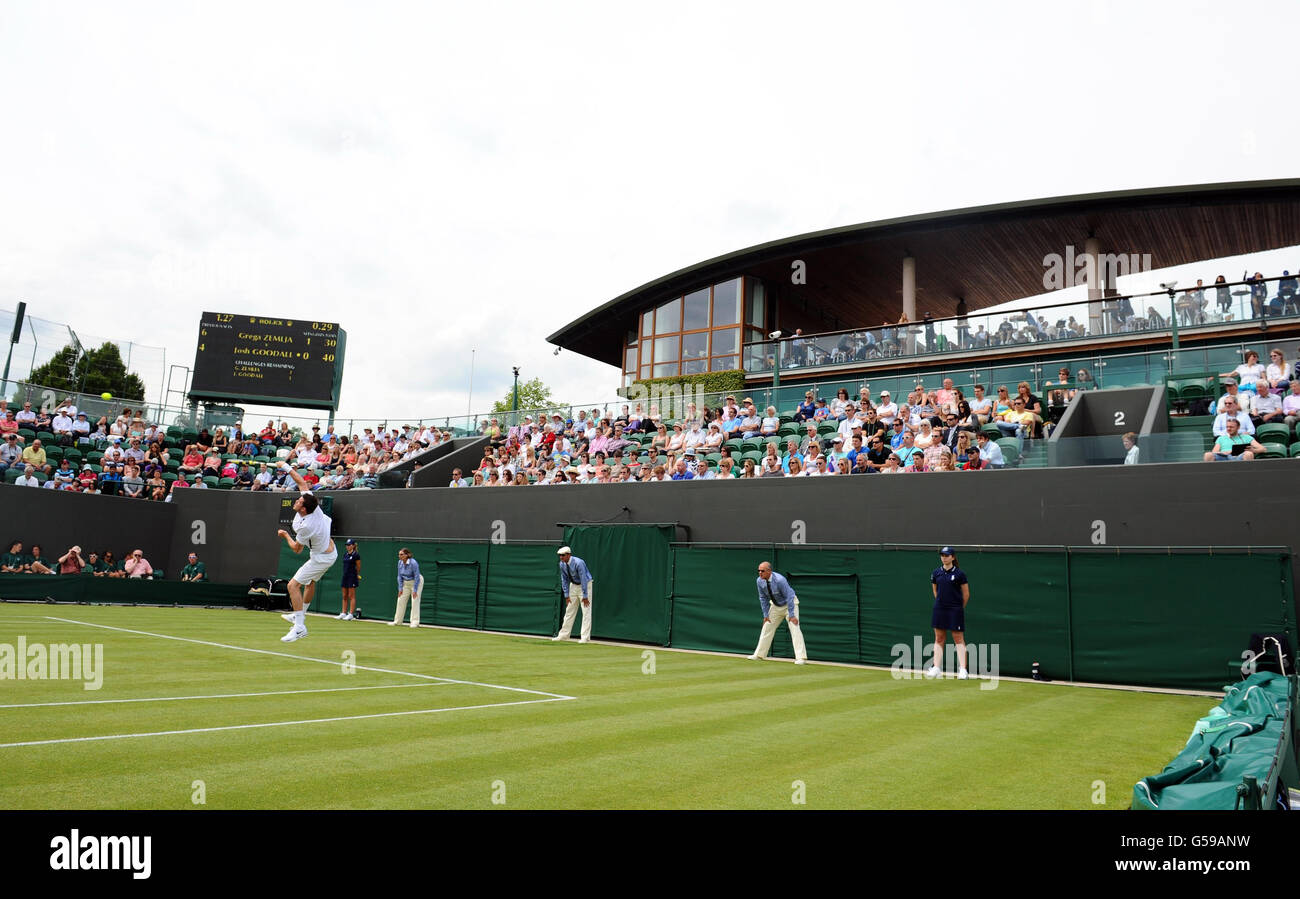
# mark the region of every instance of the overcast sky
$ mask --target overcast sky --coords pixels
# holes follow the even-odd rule
[[[0,174],[0,304],[97,335],[166,347],[168,363],[191,365],[201,310],[337,321],[349,334],[342,414],[398,418],[465,413],[472,349],[476,349],[472,406],[478,412],[508,391],[514,363],[571,402],[611,397],[616,370],[566,352],[554,357],[544,337],[578,315],[642,283],[713,255],[810,230],[959,207],[1107,190],[1293,177],[1300,139],[1294,111],[1296,3],[1083,2],[1067,4],[573,3],[5,3],[0,8]]]

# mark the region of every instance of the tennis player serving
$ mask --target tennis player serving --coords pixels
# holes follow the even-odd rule
[[[292,524],[293,536],[283,529],[276,531],[294,553],[301,553],[305,547],[310,556],[288,583],[292,612],[281,616],[292,623],[290,631],[281,638],[282,642],[293,642],[307,636],[305,613],[313,598],[317,584],[337,558],[336,548],[330,535],[332,522],[320,507],[317,499],[311,492],[311,485],[288,463],[282,460],[277,466],[287,471],[299,488],[301,494],[292,506],[296,514]]]

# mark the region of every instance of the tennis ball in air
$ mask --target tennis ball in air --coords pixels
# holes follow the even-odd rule
[[[111,392],[103,392],[100,397],[104,400],[111,400],[112,396]]]

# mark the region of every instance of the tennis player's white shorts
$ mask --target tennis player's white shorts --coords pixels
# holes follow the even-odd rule
[[[326,555],[312,555],[298,570],[292,579],[304,586],[319,581],[329,570],[337,559],[337,550]]]

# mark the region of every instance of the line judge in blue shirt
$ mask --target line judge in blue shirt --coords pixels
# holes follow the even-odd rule
[[[795,653],[795,664],[804,665],[807,659],[806,649],[799,624],[798,599],[786,578],[772,570],[771,562],[763,561],[758,568],[757,590],[764,623],[756,652],[746,658],[750,660],[766,659],[774,636],[781,622],[786,621],[791,637]]]
[[[565,546],[558,549],[561,591],[566,600],[565,614],[561,628],[552,641],[561,641],[569,639],[579,606],[583,609],[580,643],[590,643],[592,628],[592,587],[593,579],[585,562],[581,559],[572,555],[571,547]]]

